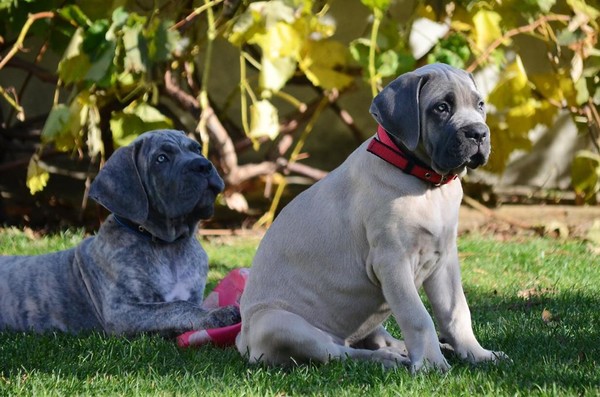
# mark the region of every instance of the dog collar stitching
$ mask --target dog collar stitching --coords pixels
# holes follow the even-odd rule
[[[375,155],[405,172],[427,182],[431,183],[435,186],[440,186],[449,183],[459,177],[455,174],[441,175],[429,168],[423,167],[417,164],[408,157],[391,139],[383,127],[379,124],[376,136],[371,141],[368,146],[367,151]]]
[[[129,220],[130,219],[123,218],[113,213],[114,218],[117,223],[131,232],[142,236],[152,241],[153,242],[168,243],[168,242],[157,237],[152,234],[140,225],[137,224]]]

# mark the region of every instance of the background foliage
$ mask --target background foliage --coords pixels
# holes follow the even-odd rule
[[[70,155],[66,168],[84,165],[85,187],[115,148],[128,143],[142,131],[160,128],[181,128],[194,134],[226,179],[225,204],[236,211],[250,212],[246,198],[255,187],[258,177],[271,206],[258,223],[268,225],[291,178],[299,176],[314,181],[324,176],[324,171],[304,165],[304,145],[326,108],[334,111],[355,134],[357,143],[364,138],[337,99],[359,86],[368,85],[373,95],[397,75],[430,62],[442,62],[474,72],[495,71],[498,78],[488,97],[493,153],[487,171],[500,174],[514,151],[531,149],[531,131],[538,126],[552,126],[559,112],[568,112],[589,142],[589,150],[578,152],[572,162],[572,187],[580,202],[593,201],[600,188],[600,51],[598,43],[599,6],[596,1],[574,0],[407,1],[363,0],[365,19],[371,18],[367,32],[346,42],[334,34],[343,21],[330,17],[331,1],[305,0],[249,1],[245,0],[147,1],[0,0],[0,18],[7,22],[0,26],[0,69],[19,68],[29,73],[23,86],[0,85],[0,93],[8,111],[2,115],[1,139],[9,142],[28,120],[21,93],[34,77],[55,84],[54,99],[29,162],[26,182],[31,194],[44,190],[53,169],[45,159],[58,151]],[[417,57],[410,43],[416,25],[425,18],[441,24],[445,29],[440,38],[431,35],[432,47]],[[224,93],[211,88],[215,67],[233,69],[240,80],[232,91]],[[533,66],[524,61],[517,38],[528,36],[545,58]],[[237,51],[239,63],[222,65],[222,51]],[[56,72],[42,68],[50,54],[59,54]],[[309,101],[295,96],[297,86],[308,87],[312,95]],[[34,54],[33,61],[23,59],[24,53]]]

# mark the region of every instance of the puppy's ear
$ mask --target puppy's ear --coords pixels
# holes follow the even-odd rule
[[[137,154],[143,141],[137,141],[129,145],[118,149],[113,153],[95,178],[90,188],[89,196],[110,211],[136,223],[142,223],[148,218],[149,206],[147,195],[141,180],[136,161]]]
[[[373,100],[370,108],[370,112],[377,122],[389,133],[395,136],[410,150],[414,150],[417,146],[419,142],[420,132],[420,102],[419,97],[421,88],[425,82],[426,76],[420,75],[413,73],[406,73],[397,78],[385,87]]]

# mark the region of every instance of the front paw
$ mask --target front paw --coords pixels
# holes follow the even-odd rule
[[[509,357],[503,352],[499,351],[492,351],[484,349],[478,349],[472,351],[454,352],[457,354],[463,359],[465,359],[471,363],[474,364],[487,362],[491,362],[495,364],[501,361],[510,361]]]
[[[443,356],[442,357],[434,360],[422,359],[411,363],[409,369],[412,375],[415,375],[419,373],[428,373],[433,371],[437,371],[441,373],[444,373],[450,370],[451,367]]]
[[[209,313],[209,316],[211,324],[210,328],[218,328],[236,324],[241,322],[241,317],[239,307],[234,305],[231,305],[211,310]]]

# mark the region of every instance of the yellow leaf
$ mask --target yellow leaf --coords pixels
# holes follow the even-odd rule
[[[554,101],[558,103],[565,103],[569,106],[577,106],[576,96],[576,90],[570,77],[562,71],[560,74],[547,72],[549,73],[541,73],[533,74],[528,78],[535,86],[538,91],[546,98]]]
[[[489,95],[488,101],[498,109],[509,108],[527,101],[531,96],[531,88],[529,85],[528,78],[521,60],[517,55],[517,59],[503,70],[500,80]]]
[[[39,159],[38,155],[34,155],[30,160],[27,171],[27,179],[26,184],[30,191],[30,194],[33,195],[43,190],[45,187],[49,179],[49,173],[45,169],[41,167],[39,163]]]
[[[487,122],[491,131],[491,152],[489,160],[485,167],[485,170],[496,173],[501,173],[505,168],[511,154],[516,150],[523,150],[527,151],[531,149],[531,142],[528,138],[527,134],[518,134],[503,120],[495,114],[488,114]]]
[[[527,101],[519,105],[510,108],[506,117],[506,123],[510,126],[512,131],[524,136],[531,130],[540,124],[550,126],[553,124],[554,118],[558,112],[558,108],[557,108],[546,101],[540,101],[530,97]]]
[[[473,17],[475,40],[477,46],[480,51],[484,51],[489,45],[502,36],[502,32],[500,28],[500,22],[503,18],[499,14],[493,11],[484,10],[482,9],[477,12]]]
[[[278,111],[268,100],[261,100],[251,105],[250,108],[251,123],[250,128],[250,138],[257,138],[266,136],[273,140],[278,135],[279,131]]]
[[[467,32],[475,29],[474,25],[473,16],[469,13],[462,7],[457,7],[450,22],[450,25],[453,30],[461,32]]]
[[[282,57],[298,57],[298,56],[302,43],[300,36],[293,26],[284,22],[277,22],[271,26],[263,33],[256,34],[248,43],[260,45],[262,52],[262,56],[270,59],[274,59]]]
[[[437,21],[438,19],[434,9],[431,5],[419,5],[417,9],[416,15],[417,15],[422,18],[426,18],[433,21]]]
[[[282,57],[273,59],[265,57],[263,57],[261,63],[261,69],[259,79],[260,88],[278,92],[294,74],[296,70],[297,64],[296,59],[289,57]]]
[[[351,76],[339,71],[347,65],[349,57],[349,49],[340,42],[331,40],[321,40],[319,41],[309,41],[306,45],[299,63],[300,67],[307,77],[315,86],[319,86],[325,89],[342,89],[351,84],[355,79]]]

